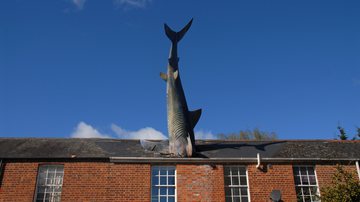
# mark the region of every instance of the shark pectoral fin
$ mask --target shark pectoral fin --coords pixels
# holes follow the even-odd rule
[[[194,111],[189,111],[189,119],[191,123],[192,128],[194,128],[199,120],[201,115],[202,111],[203,110],[199,109]]]
[[[160,72],[160,77],[165,81],[167,81],[167,74],[162,72]]]
[[[140,142],[141,146],[147,151],[150,151],[162,153],[168,153],[169,151],[169,142],[168,140],[158,141],[154,141],[141,139]]]
[[[190,136],[189,134],[187,138],[186,152],[188,157],[191,157],[193,153],[193,149],[192,145],[193,147]]]
[[[179,75],[179,71],[177,70],[175,71],[174,72],[174,79],[177,79]]]

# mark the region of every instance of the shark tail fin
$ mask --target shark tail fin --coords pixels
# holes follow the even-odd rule
[[[173,31],[167,24],[164,24],[165,32],[168,38],[174,43],[176,43],[180,41],[183,37],[190,27],[192,23],[193,19],[191,19],[187,25],[181,30],[178,32]]]

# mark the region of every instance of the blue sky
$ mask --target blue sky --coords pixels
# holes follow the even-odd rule
[[[177,31],[193,17],[194,23],[179,45],[180,70],[187,100],[190,109],[203,108],[203,114],[195,129],[200,137],[212,137],[212,134],[233,132],[258,127],[262,130],[275,132],[283,139],[332,139],[336,136],[338,123],[346,128],[350,136],[355,133],[355,126],[360,126],[360,1],[354,1],[179,1],[151,0],[39,0],[35,1],[21,0],[5,0],[0,2],[0,137],[67,137],[74,136],[113,137],[132,138],[167,135],[166,98],[166,85],[159,77],[159,72],[166,71],[167,60],[170,44],[163,31],[164,22]]]

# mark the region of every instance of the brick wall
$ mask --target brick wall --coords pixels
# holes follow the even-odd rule
[[[4,168],[4,173],[0,190],[0,202],[16,201],[17,202],[25,202],[32,201],[34,195],[36,183],[38,164],[36,163],[7,163]]]
[[[274,165],[265,172],[260,170],[256,168],[256,165],[248,165],[248,174],[249,186],[251,201],[260,202],[268,202],[269,200],[270,194],[272,190],[277,189],[281,191],[282,196],[282,200],[286,202],[291,202],[296,201],[296,193],[295,189],[292,165]]]
[[[221,165],[212,166],[208,165],[182,165],[180,164],[176,166],[177,171],[177,196],[178,202],[189,201],[220,202],[225,200],[224,191],[224,181],[223,166]]]
[[[101,163],[66,163],[64,167],[64,182],[62,196],[62,202],[71,201],[125,201],[150,201],[150,191],[151,187],[150,182],[150,165],[142,164],[123,164]]]
[[[62,201],[150,201],[151,193],[151,164],[117,164],[101,162],[67,162],[58,164],[64,164],[64,180],[62,196]],[[177,198],[179,202],[188,201],[224,201],[224,185],[223,166],[178,164],[176,167],[177,171]],[[272,190],[277,189],[281,190],[282,194],[282,199],[286,202],[296,201],[296,197],[292,165],[277,165],[273,164],[271,169],[267,169],[267,172],[259,171],[254,164],[247,165],[249,186],[251,201],[256,202],[265,202],[269,201],[269,196]],[[17,201],[32,201],[35,192],[37,172],[39,163],[26,163],[7,163],[5,167],[2,183],[0,189],[0,202]],[[336,165],[316,165],[316,172],[320,189],[329,184],[336,169]],[[355,165],[344,166],[347,170],[356,172]]]
[[[63,189],[61,197],[63,202],[70,201],[128,201],[150,201],[150,165],[142,164],[132,164],[92,163],[70,163],[58,163],[64,165],[64,174]],[[35,193],[38,163],[7,163],[5,169],[2,185],[0,189],[0,202],[23,201],[32,201]]]

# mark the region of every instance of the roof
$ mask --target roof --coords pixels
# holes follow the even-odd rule
[[[115,162],[192,162],[196,161],[203,162],[221,161],[228,162],[241,161],[256,162],[257,154],[260,154],[261,159],[267,161],[314,161],[319,160],[333,161],[337,160],[344,161],[348,161],[360,160],[360,141],[317,140],[287,140],[265,141],[239,141],[217,140],[200,140],[196,141],[196,146],[197,154],[191,158],[173,158],[145,151],[141,146],[139,140],[107,139],[101,139],[91,138],[87,139],[67,138],[58,139],[52,138],[0,138],[0,159],[48,159],[52,160],[57,159],[108,159]]]

